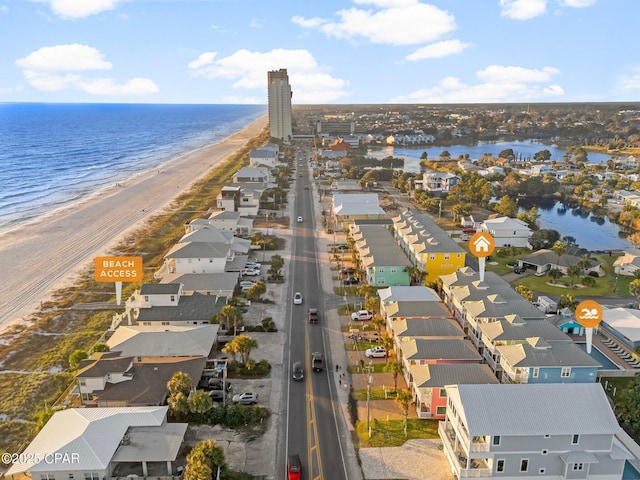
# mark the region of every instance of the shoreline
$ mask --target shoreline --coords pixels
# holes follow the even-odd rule
[[[99,189],[86,197],[59,208],[45,215],[0,233],[0,257],[5,278],[0,287],[0,333],[15,324],[26,322],[28,317],[34,313],[41,302],[48,300],[54,291],[65,287],[96,256],[106,253],[151,218],[169,209],[176,197],[189,189],[196,182],[262,132],[269,119],[264,115],[238,131],[216,143],[179,154],[157,167],[133,174],[119,186],[114,185]]]

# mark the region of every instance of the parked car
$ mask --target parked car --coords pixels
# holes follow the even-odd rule
[[[305,185],[305,189],[308,190],[309,190],[309,185],[307,185],[309,184]]]
[[[227,392],[231,390],[231,383],[229,382],[223,382],[223,380],[215,378],[211,378],[208,382],[208,384],[207,388],[210,390],[223,390],[223,386]]]
[[[253,405],[257,403],[258,399],[258,394],[253,392],[244,392],[244,393],[236,395],[232,397],[232,402],[237,404],[248,405]]]
[[[297,219],[297,223],[301,223],[303,222],[303,218],[302,216],[298,216]]]
[[[373,317],[373,313],[367,310],[360,310],[351,314],[351,320],[354,321],[360,321],[371,320]]]
[[[384,346],[377,346],[367,349],[365,352],[365,356],[368,358],[384,358],[387,356],[387,352]]]
[[[296,305],[299,305],[303,303],[303,298],[301,293],[299,292],[295,292],[293,299],[293,303]]]
[[[356,285],[360,283],[360,280],[356,277],[349,277],[345,279],[344,278],[343,283],[345,285]]]
[[[260,263],[252,262],[246,262],[244,268],[245,269],[259,269],[261,268],[261,264]]]
[[[349,246],[345,244],[342,244],[334,246],[335,249],[340,250],[349,250]]]
[[[293,380],[297,381],[301,381],[304,377],[304,370],[303,366],[301,362],[296,362],[293,364],[292,371],[292,376]]]
[[[261,273],[259,269],[243,269],[241,273],[244,276],[257,276]]]
[[[320,352],[316,352],[312,353],[312,368],[314,372],[319,372],[323,370],[324,368],[323,360],[322,355]]]
[[[307,319],[309,323],[317,323],[319,319],[319,314],[317,309],[313,308],[309,308],[308,310]]]
[[[301,478],[302,467],[301,462],[299,455],[289,455],[287,463],[287,480],[300,480]]]
[[[223,401],[225,398],[226,393],[222,390],[212,390],[208,392],[208,394],[212,401],[216,402]]]
[[[347,267],[342,269],[342,274],[345,275],[352,275],[354,272],[355,274],[355,269],[351,267]]]
[[[250,287],[254,285],[255,283],[255,282],[247,280],[243,280],[245,281],[241,281],[239,284],[241,288],[246,287]]]

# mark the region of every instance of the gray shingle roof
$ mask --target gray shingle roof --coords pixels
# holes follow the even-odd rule
[[[470,342],[466,340],[452,339],[443,339],[435,340],[417,339],[415,340],[401,343],[400,347],[404,358],[411,360],[442,360],[446,359],[453,360],[465,360],[480,361],[482,357],[478,353]]]
[[[389,317],[398,318],[416,318],[441,317],[448,318],[452,316],[444,304],[440,302],[421,302],[404,301],[385,306],[384,309]]]
[[[548,341],[560,341],[571,342],[571,338],[551,323],[546,320],[535,320],[525,321],[519,317],[515,321],[509,321],[509,319],[500,320],[495,322],[483,323],[479,327],[483,335],[493,342],[526,340],[525,339],[531,337],[540,337]],[[510,316],[512,320],[514,316]]]
[[[457,337],[464,338],[465,334],[457,322],[449,319],[413,319],[409,320],[397,320],[390,323],[395,337]]]
[[[409,369],[415,385],[418,388],[425,388],[442,387],[455,384],[497,384],[499,382],[487,364],[434,364],[432,365],[412,365]]]
[[[579,347],[573,343],[566,343],[554,342],[550,344],[535,337],[532,339],[528,339],[526,343],[515,345],[500,346],[496,347],[501,356],[501,362],[503,361],[514,367],[570,367],[574,368],[585,367],[601,367],[601,364],[594,359]]]
[[[141,295],[164,295],[171,294],[178,295],[180,288],[180,282],[176,283],[152,284],[143,284],[141,288]]]
[[[204,295],[197,292],[191,295],[181,296],[178,305],[174,306],[156,306],[148,308],[140,308],[137,323],[148,322],[175,321],[207,321],[217,314],[225,303],[226,298],[219,299],[215,296],[209,295]]]

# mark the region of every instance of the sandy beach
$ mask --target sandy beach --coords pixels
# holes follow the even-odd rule
[[[0,332],[16,322],[23,321],[38,308],[39,304],[49,298],[52,292],[69,284],[81,270],[92,263],[95,256],[106,254],[131,233],[144,225],[147,219],[166,210],[175,198],[218,164],[245,145],[247,141],[261,133],[269,120],[264,116],[240,131],[217,144],[190,152],[173,159],[160,168],[137,175],[120,184],[23,227],[15,229],[0,236],[0,265],[4,280],[0,284]]]

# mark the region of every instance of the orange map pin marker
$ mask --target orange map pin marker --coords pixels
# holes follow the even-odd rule
[[[592,300],[585,300],[580,302],[576,308],[575,317],[578,323],[582,326],[586,328],[587,352],[591,354],[593,328],[597,327],[602,320],[603,316],[603,311],[602,307],[599,303]]]
[[[485,265],[485,259],[495,250],[495,241],[493,237],[490,233],[481,231],[473,234],[469,240],[469,244],[470,252],[478,258],[479,274],[480,281],[484,281]]]

